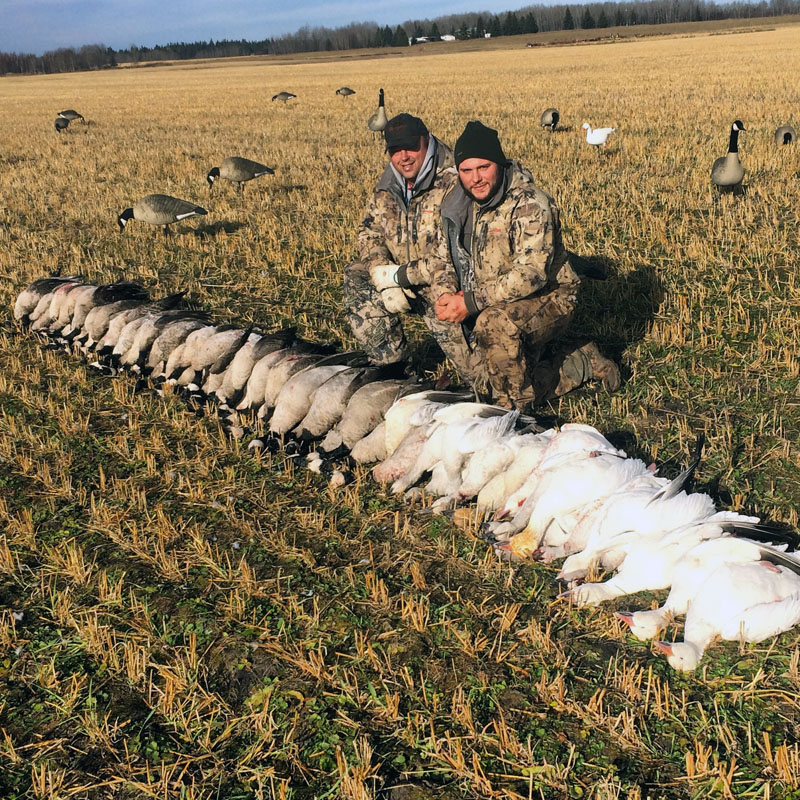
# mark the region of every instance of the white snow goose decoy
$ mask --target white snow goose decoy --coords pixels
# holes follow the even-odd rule
[[[617,129],[610,127],[599,128],[593,129],[590,124],[585,122],[582,126],[582,129],[586,131],[586,140],[589,145],[606,147],[609,135]]]

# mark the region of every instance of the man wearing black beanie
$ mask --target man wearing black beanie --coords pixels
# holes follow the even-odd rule
[[[434,309],[435,300],[452,285],[437,286],[430,275],[452,273],[452,266],[439,259],[438,251],[441,243],[440,205],[446,191],[455,181],[452,151],[429,131],[421,118],[402,112],[389,120],[383,132],[389,161],[366,207],[358,232],[359,258],[345,267],[343,293],[353,334],[371,362],[377,365],[389,365],[402,362],[407,356],[407,344],[403,326],[403,314],[411,312],[420,315],[445,353],[456,366],[463,379],[475,383],[479,377],[472,367],[480,361],[471,350],[462,329],[438,318]]]
[[[483,362],[495,402],[522,410],[570,391],[591,379],[600,379],[607,390],[615,391],[620,383],[619,369],[613,362],[601,355],[595,343],[560,347],[549,344],[566,331],[574,315],[579,279],[568,260],[562,241],[559,213],[553,199],[534,184],[532,175],[518,163],[507,159],[496,131],[477,121],[468,122],[453,151],[458,180],[442,202],[441,214],[444,239],[440,250],[442,269],[432,282],[439,286],[450,285],[435,301],[437,319],[471,329],[475,355]],[[445,249],[451,263],[444,264]]]

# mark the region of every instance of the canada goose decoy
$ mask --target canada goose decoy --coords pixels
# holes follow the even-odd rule
[[[541,120],[541,126],[545,128],[549,127],[551,132],[555,130],[559,121],[560,117],[558,110],[554,108],[548,108],[542,113]]]
[[[290,92],[282,91],[275,95],[270,99],[273,101],[277,100],[281,101],[285,103],[291,99],[296,98],[296,95]]]
[[[738,140],[739,132],[745,130],[743,123],[739,120],[735,120],[731,127],[728,152],[726,156],[718,158],[714,161],[711,172],[711,181],[722,191],[734,191],[740,186],[744,176],[744,169],[739,161],[738,150]]]
[[[223,178],[233,183],[237,183],[241,194],[244,190],[244,183],[267,174],[275,174],[273,169],[257,162],[241,157],[230,157],[223,160],[219,167],[213,167],[206,176],[210,189],[213,189],[214,181],[218,178]]]
[[[582,126],[582,129],[586,131],[586,140],[588,144],[595,146],[600,146],[605,147],[607,144],[607,140],[610,134],[617,129],[610,127],[608,127],[593,129],[590,124],[585,122]]]
[[[367,128],[374,133],[383,131],[388,121],[384,104],[384,91],[381,87],[379,91],[379,102],[377,111],[370,117],[367,123]]]
[[[55,120],[55,128],[58,133],[65,131],[69,125],[69,120],[62,117],[57,117]]]
[[[779,146],[791,144],[796,142],[797,136],[795,129],[791,125],[788,124],[780,126],[774,133],[775,144]]]
[[[71,122],[80,119],[83,124],[86,124],[85,118],[81,114],[76,111],[72,109],[68,109],[58,113],[58,117],[66,120]]]
[[[161,194],[150,194],[140,199],[131,207],[124,209],[118,217],[118,223],[121,231],[125,230],[126,223],[132,219],[154,225],[162,226],[166,237],[168,233],[168,226],[183,219],[197,215],[204,215],[208,213],[204,208],[184,200]]]
[[[348,87],[344,86],[337,89],[335,93],[340,96],[347,97],[356,93],[355,91]]]

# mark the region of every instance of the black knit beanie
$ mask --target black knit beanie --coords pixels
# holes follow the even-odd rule
[[[463,132],[456,142],[454,150],[454,159],[457,167],[465,160],[471,158],[482,158],[502,165],[506,164],[507,160],[500,143],[497,131],[486,126],[479,121],[474,120],[467,123]]]

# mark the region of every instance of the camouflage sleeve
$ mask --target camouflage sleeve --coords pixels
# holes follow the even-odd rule
[[[358,231],[358,240],[360,259],[364,266],[369,269],[373,266],[395,263],[394,259],[386,243],[386,233],[385,229],[386,217],[386,208],[380,201],[379,193],[374,193],[368,203]]]
[[[531,295],[548,283],[548,267],[555,251],[555,234],[553,222],[547,210],[533,197],[523,197],[506,220],[511,251],[511,262],[507,268],[497,272],[494,278],[483,280],[474,293],[474,302],[478,309],[501,302],[517,300]]]

